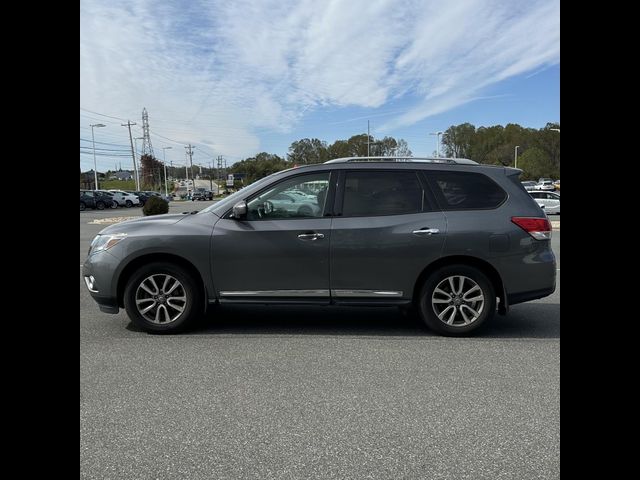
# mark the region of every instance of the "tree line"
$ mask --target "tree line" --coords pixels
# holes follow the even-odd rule
[[[475,127],[470,122],[451,126],[443,133],[442,142],[444,156],[456,158],[467,158],[481,163],[508,166],[515,166],[515,147],[518,146],[517,168],[524,170],[520,180],[536,179],[543,177],[560,178],[560,135],[558,131],[560,127],[558,123],[548,123],[541,129],[527,128],[514,124]],[[316,138],[306,138],[295,141],[290,145],[286,158],[264,152],[236,163],[231,168],[233,172],[243,174],[243,182],[247,184],[272,173],[298,165],[322,163],[335,158],[365,156],[413,156],[408,144],[404,139],[397,139],[387,136],[380,140],[366,134],[357,134],[346,140],[337,140],[331,144]]]
[[[556,123],[547,123],[545,127],[540,129],[525,128],[517,124],[498,125],[489,127],[476,127],[468,122],[450,127],[443,134],[442,143],[445,156],[457,158],[467,158],[481,163],[508,166],[514,166],[516,155],[516,146],[518,146],[517,168],[524,170],[520,180],[536,179],[543,177],[560,179],[560,132],[551,129],[560,129],[560,125]]]
[[[456,158],[467,158],[480,163],[509,166],[515,166],[515,147],[518,146],[517,168],[524,170],[520,180],[537,179],[541,177],[560,178],[560,135],[558,131],[560,127],[558,123],[547,123],[545,127],[540,129],[527,128],[514,124],[476,127],[469,123],[450,126],[442,135],[442,150],[444,156]],[[241,174],[242,182],[246,185],[273,173],[298,165],[323,163],[332,159],[344,157],[379,156],[390,156],[411,157],[412,153],[406,140],[387,136],[378,140],[364,132],[344,140],[337,140],[331,144],[317,138],[306,138],[295,141],[290,145],[286,158],[273,154],[263,152],[235,163],[229,168],[229,172]],[[163,183],[162,164],[154,158],[146,155],[141,158],[141,183],[146,186],[159,185]],[[170,176],[180,176],[184,167],[167,168]],[[202,169],[211,174],[210,169]]]
[[[281,170],[300,165],[323,163],[332,159],[345,157],[368,156],[403,156],[410,157],[412,153],[406,141],[387,136],[380,140],[366,134],[357,134],[346,140],[337,140],[331,144],[316,138],[305,138],[292,143],[285,158],[265,152],[260,153],[253,157],[235,163],[232,167],[234,173],[243,174],[244,184],[248,184],[258,179]]]

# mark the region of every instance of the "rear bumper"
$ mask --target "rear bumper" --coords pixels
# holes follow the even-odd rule
[[[510,306],[516,304],[525,302],[545,297],[553,294],[556,288],[555,281],[551,288],[550,288],[517,293],[507,294],[508,302]]]

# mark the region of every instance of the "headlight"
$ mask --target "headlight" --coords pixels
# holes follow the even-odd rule
[[[125,238],[127,234],[121,233],[117,234],[97,235],[91,243],[88,255],[96,253],[100,251],[107,250],[114,246]]]

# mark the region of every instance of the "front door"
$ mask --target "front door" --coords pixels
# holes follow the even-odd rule
[[[222,218],[215,226],[212,241],[212,269],[215,289],[221,302],[235,301],[328,303],[330,298],[329,285],[329,249],[331,233],[331,218],[324,215],[331,174],[327,171],[289,177],[247,199],[248,211],[245,219]]]
[[[412,298],[415,283],[423,269],[441,255],[447,228],[445,215],[434,206],[435,202],[431,194],[414,171],[396,169],[392,171],[358,170],[346,170],[336,199],[338,216],[333,220],[331,246],[331,294],[336,302],[402,302]]]

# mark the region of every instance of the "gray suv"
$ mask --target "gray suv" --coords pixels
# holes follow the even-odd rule
[[[270,175],[199,212],[151,216],[116,224],[103,229],[93,240],[82,271],[87,288],[103,312],[116,313],[124,306],[131,320],[145,331],[161,333],[181,331],[214,305],[234,303],[285,304],[415,306],[426,326],[443,335],[468,335],[491,319],[496,311],[506,315],[510,305],[550,295],[555,289],[556,263],[550,244],[551,225],[544,213],[519,182],[520,170],[479,164],[466,159],[359,157],[347,158],[286,170]],[[303,191],[306,195],[282,195],[291,191]]]

